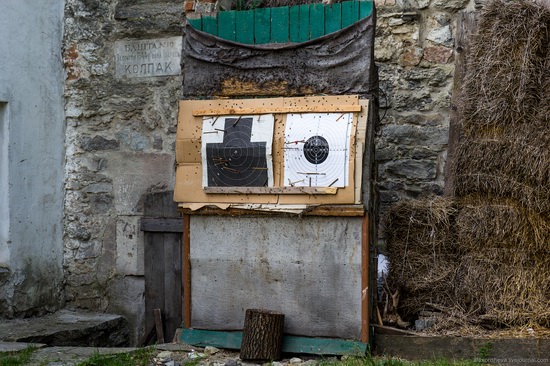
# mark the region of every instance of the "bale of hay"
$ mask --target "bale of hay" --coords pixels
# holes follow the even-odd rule
[[[477,34],[472,45],[470,54],[467,60],[467,71],[464,79],[461,108],[463,131],[466,136],[476,133],[480,129],[501,126],[512,128],[521,128],[521,125],[538,123],[538,109],[543,88],[544,68],[550,42],[550,10],[543,6],[529,1],[517,1],[495,0],[485,5],[480,18]]]
[[[550,327],[550,261],[547,256],[543,257],[532,254],[519,248],[488,248],[470,253],[461,257],[458,272],[459,284],[456,295],[457,306],[465,310],[470,316],[478,316],[486,321],[490,319],[497,325],[518,326],[535,326]]]
[[[478,252],[488,247],[495,248],[519,249],[531,253],[538,253],[542,256],[547,256],[550,251],[550,220],[543,216],[518,204],[512,200],[491,200],[486,197],[474,196],[461,200],[460,207],[456,220],[457,245],[462,253]]]
[[[453,286],[457,265],[458,254],[451,228],[457,210],[453,201],[442,197],[434,197],[423,201],[406,200],[400,202],[390,208],[383,219],[383,230],[386,241],[385,253],[389,261],[388,285],[392,291],[400,290],[401,294],[399,309],[402,316],[406,319],[423,309],[427,302],[442,303],[448,304],[454,290]]]
[[[495,132],[493,137],[464,138],[457,147],[452,165],[454,180],[454,196],[461,197],[475,193],[481,193],[506,198],[511,198],[515,199],[531,209],[546,214],[550,213],[550,148],[550,133],[543,133],[539,130],[537,134],[527,135],[521,135],[510,133],[505,133],[499,136]]]

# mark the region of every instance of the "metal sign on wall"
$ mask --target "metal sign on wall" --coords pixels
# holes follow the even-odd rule
[[[115,42],[115,54],[116,76],[118,78],[158,77],[159,76],[180,75],[181,71],[180,61],[181,57],[182,41],[182,36],[173,37],[141,40],[123,40]]]

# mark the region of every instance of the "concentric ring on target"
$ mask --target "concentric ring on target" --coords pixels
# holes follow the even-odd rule
[[[305,143],[303,148],[303,152],[305,157],[310,163],[318,165],[324,162],[328,158],[329,152],[329,145],[327,140],[324,137],[316,135],[309,138]]]

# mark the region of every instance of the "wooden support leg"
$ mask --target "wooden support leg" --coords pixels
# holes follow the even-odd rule
[[[165,343],[164,334],[164,329],[162,321],[162,317],[161,310],[157,308],[158,309],[154,309],[155,325],[158,343],[161,344]]]
[[[246,309],[243,336],[240,354],[240,358],[244,360],[260,360],[271,361],[280,359],[281,355],[284,321],[284,314],[268,310],[254,309]]]

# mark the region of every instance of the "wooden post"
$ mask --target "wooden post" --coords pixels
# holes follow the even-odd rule
[[[183,243],[183,269],[182,273],[183,279],[183,318],[184,328],[191,328],[191,278],[190,255],[190,216],[186,214],[183,217],[184,224]]]
[[[284,323],[284,314],[268,310],[258,309],[246,309],[243,336],[240,354],[241,360],[259,360],[272,361],[281,359],[282,340]]]
[[[455,48],[455,68],[453,80],[453,87],[451,101],[451,107],[448,146],[447,161],[444,174],[445,178],[444,191],[445,195],[452,195],[454,191],[454,179],[453,172],[451,167],[454,162],[454,157],[455,149],[460,140],[461,118],[459,114],[459,105],[461,98],[462,81],[467,71],[467,57],[469,53],[473,35],[477,32],[477,25],[479,16],[479,12],[458,12]]]
[[[370,248],[369,241],[369,218],[367,214],[362,218],[362,239],[361,243],[362,251],[361,260],[362,264],[361,285],[362,289],[361,300],[361,317],[362,321],[361,326],[361,341],[365,343],[369,343],[369,305],[370,293],[371,289],[369,289],[369,252]]]

